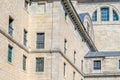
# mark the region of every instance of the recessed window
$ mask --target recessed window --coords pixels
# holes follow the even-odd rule
[[[120,68],[120,59],[119,61],[119,70]]]
[[[113,21],[118,21],[119,19],[117,12],[114,10],[113,11]]]
[[[27,0],[25,0],[24,6],[27,10],[28,8],[28,6],[29,4]]]
[[[92,16],[92,21],[97,21],[97,11],[95,11]]]
[[[27,58],[24,54],[23,56],[23,70],[26,70],[26,60]]]
[[[37,33],[37,44],[36,45],[37,49],[41,49],[44,48],[44,33]]]
[[[73,80],[75,80],[75,72],[73,72]]]
[[[67,12],[65,10],[65,21],[67,18]]]
[[[36,72],[44,72],[44,58],[36,58]]]
[[[66,63],[64,63],[64,77],[66,77]]]
[[[26,47],[27,43],[27,32],[28,31],[24,30],[24,41],[23,42],[25,43],[23,43]]]
[[[101,61],[99,60],[94,60],[94,70],[100,70],[101,68]]]
[[[67,48],[67,40],[65,38],[64,43],[64,54],[66,54]]]
[[[12,51],[13,47],[10,45],[8,45],[8,62],[12,62]]]
[[[101,8],[101,21],[109,21],[109,8]]]
[[[74,65],[76,62],[76,51],[74,51]]]
[[[9,26],[8,32],[12,37],[13,33],[13,18],[9,17],[9,24],[8,28]]]

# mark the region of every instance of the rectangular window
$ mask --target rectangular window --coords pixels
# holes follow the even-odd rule
[[[27,10],[28,8],[28,6],[29,4],[27,0],[25,0],[24,6]]]
[[[11,62],[12,62],[12,51],[13,47],[9,45],[8,46],[8,61]]]
[[[64,63],[64,77],[66,77],[66,63]]]
[[[23,43],[26,47],[27,43],[27,32],[28,31],[24,30],[24,41],[23,42],[25,43]]]
[[[67,19],[67,15],[68,15],[66,11],[65,12],[65,21]]]
[[[27,58],[24,54],[23,56],[23,70],[26,70],[26,60]]]
[[[73,80],[75,80],[75,72],[73,72]]]
[[[109,8],[101,8],[101,20],[104,21],[109,21]]]
[[[120,59],[119,61],[119,70],[120,68]]]
[[[43,72],[44,70],[44,58],[36,58],[36,72]]]
[[[44,33],[37,33],[37,42],[36,46],[39,50],[40,49],[44,48]]]
[[[99,60],[95,60],[94,63],[94,70],[100,70],[101,68],[101,61]]]
[[[8,32],[12,37],[13,33],[13,20],[10,16],[9,19],[9,27],[8,25],[9,29]]]
[[[66,54],[67,48],[66,49],[67,44],[67,40],[65,38],[64,43],[64,54]]]
[[[95,11],[92,16],[92,21],[97,21],[97,11]]]
[[[76,62],[76,51],[74,51],[74,65]]]

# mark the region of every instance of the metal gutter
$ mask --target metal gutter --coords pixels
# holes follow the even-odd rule
[[[98,51],[96,47],[91,38],[86,31],[85,28],[82,23],[81,20],[80,20],[78,15],[71,1],[69,0],[61,0],[62,3],[65,9],[71,18],[78,29],[80,34],[81,34],[84,39],[88,45],[92,52],[93,51],[95,51],[93,52]]]

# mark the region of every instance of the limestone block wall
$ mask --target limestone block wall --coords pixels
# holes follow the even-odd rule
[[[28,20],[29,18],[27,10],[24,7],[24,0],[14,0],[10,1],[6,0],[1,0],[0,3],[0,12],[1,10],[0,16],[0,44],[1,42],[0,50],[0,54],[1,52],[0,57],[0,80],[8,80],[6,79],[13,80],[25,80],[27,79],[26,72],[27,74],[27,69],[25,72],[23,69],[23,55],[27,56],[28,55],[26,51],[19,46],[18,44],[22,45],[22,47],[26,47],[24,46],[23,45],[23,35],[24,29],[28,30]],[[8,33],[9,16],[13,18],[13,36],[10,36]],[[8,45],[11,45],[13,48],[12,59],[12,63],[8,62]],[[4,33],[1,34],[1,32],[2,32]]]

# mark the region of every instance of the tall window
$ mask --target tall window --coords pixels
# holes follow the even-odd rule
[[[26,60],[27,58],[24,54],[23,56],[23,70],[26,70]]]
[[[9,45],[8,46],[8,61],[11,62],[12,62],[12,51],[13,47]]]
[[[75,80],[75,72],[73,72],[73,80]]]
[[[13,20],[10,16],[9,19],[9,28],[8,32],[12,37],[13,33]]]
[[[94,63],[94,70],[100,70],[101,68],[101,61],[99,60],[95,60]]]
[[[101,20],[104,21],[109,21],[109,8],[101,8]]]
[[[116,13],[117,12],[113,10],[113,21],[118,21],[119,19],[118,14]]]
[[[97,21],[97,11],[95,11],[92,16],[92,21]]]
[[[29,4],[27,0],[25,0],[24,6],[27,10],[28,8],[28,6]]]
[[[74,65],[76,62],[76,51],[74,51]]]
[[[24,30],[24,44],[26,47],[27,43],[27,32],[28,31]]]
[[[44,58],[36,58],[36,72],[43,72],[44,70]]]
[[[67,18],[67,12],[65,10],[65,21]]]
[[[44,48],[44,33],[37,33],[37,42],[36,46],[39,50],[40,49]]]
[[[64,54],[66,54],[67,48],[66,49],[67,44],[67,40],[65,38],[64,43]]]
[[[66,77],[66,63],[64,63],[64,77]]]

